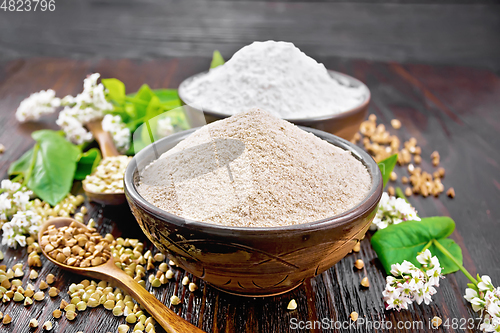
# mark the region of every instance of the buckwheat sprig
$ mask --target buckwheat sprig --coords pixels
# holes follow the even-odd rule
[[[105,111],[109,111],[113,110],[112,104],[107,101],[105,89],[102,83],[96,84],[101,74],[95,73],[88,76],[84,81],[84,88],[82,92],[75,97],[69,96],[64,97],[61,101],[61,105],[66,107],[60,113],[56,122],[64,131],[68,140],[76,144],[80,144],[92,140],[92,134],[85,129],[84,125],[89,122],[103,117]]]
[[[464,298],[471,303],[472,307],[475,312],[480,312],[482,316],[484,316],[482,324],[480,326],[480,330],[486,332],[500,332],[500,287],[494,287],[489,276],[485,275],[477,278],[478,284],[469,284],[470,288],[466,288]]]
[[[16,212],[26,210],[29,204],[30,194],[31,196],[32,192],[22,187],[21,183],[15,182],[10,181],[12,180],[5,179],[0,182],[0,227],[6,222],[10,220]]]
[[[121,116],[108,114],[104,116],[102,122],[102,126],[103,130],[110,133],[117,148],[120,152],[126,152],[130,145],[130,140],[131,134],[130,129],[126,127],[126,124],[122,120]]]
[[[424,303],[429,304],[432,300],[432,296],[438,291],[433,287],[438,287],[441,276],[441,269],[439,261],[437,257],[431,257],[431,252],[427,249],[417,256],[417,260],[422,264],[422,268],[418,268],[410,262],[404,261],[400,264],[396,264],[392,265],[391,273],[393,276],[386,277],[386,287],[383,294],[387,309],[395,309],[399,311],[402,309],[407,309],[409,304],[414,301],[418,304]]]
[[[380,201],[379,208],[370,228],[372,230],[383,229],[387,227],[388,225],[402,223],[400,222],[411,220],[420,221],[420,220],[414,207],[413,207],[407,202],[402,198],[397,198],[393,196],[389,196],[385,191],[382,196]]]
[[[33,120],[37,120],[43,115],[52,113],[60,106],[61,100],[55,96],[55,91],[51,89],[43,90],[39,92],[31,94],[30,96],[21,102],[16,112],[16,119],[21,122],[24,122]]]

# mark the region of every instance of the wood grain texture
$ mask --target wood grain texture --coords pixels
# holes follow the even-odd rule
[[[276,39],[293,42],[310,56],[338,56],[376,60],[467,65],[500,70],[500,44],[496,41],[500,30],[500,6],[497,1],[415,1],[399,0],[378,2],[373,0],[355,1],[278,1],[134,0],[91,0],[87,1],[56,1],[56,10],[52,12],[0,12],[0,58],[9,59],[24,57],[53,56],[85,59],[89,57],[150,59],[171,56],[209,56],[217,48],[227,58],[243,46],[256,40]]]
[[[458,194],[454,200],[442,195],[439,199],[410,197],[421,216],[449,215],[457,222],[457,230],[452,236],[463,248],[465,265],[471,272],[490,275],[495,285],[500,284],[500,260],[496,246],[500,237],[500,181],[499,176],[500,156],[498,152],[500,123],[500,78],[490,71],[458,67],[399,64],[326,57],[321,59],[328,68],[344,72],[365,82],[373,93],[370,109],[382,123],[389,124],[390,119],[399,118],[404,127],[396,132],[402,139],[417,138],[423,152],[423,168],[433,170],[429,163],[431,151],[438,150],[447,173],[443,182],[446,188],[453,186]],[[381,295],[385,278],[382,267],[370,245],[369,236],[361,242],[361,251],[347,256],[335,266],[288,294],[264,299],[242,298],[222,293],[196,279],[200,289],[193,294],[180,283],[183,277],[192,275],[176,268],[173,282],[151,291],[162,303],[169,304],[170,295],[176,294],[182,301],[181,305],[171,308],[188,321],[208,332],[424,332],[429,329],[375,329],[366,324],[356,329],[325,329],[321,325],[311,329],[292,329],[291,320],[348,322],[350,312],[357,311],[364,320],[390,322],[394,327],[402,321],[422,321],[426,328],[434,315],[444,319],[476,317],[462,296],[468,280],[460,273],[449,275],[442,282],[431,306],[414,305],[406,312],[385,311]],[[210,60],[206,58],[174,58],[142,62],[130,60],[95,60],[81,61],[62,59],[36,59],[3,62],[0,67],[0,142],[6,146],[6,152],[0,156],[0,176],[5,177],[7,167],[32,145],[31,131],[46,127],[56,128],[53,115],[38,123],[18,124],[13,115],[20,101],[31,93],[42,89],[53,88],[62,96],[80,92],[85,74],[98,71],[105,77],[116,77],[124,81],[130,91],[137,90],[142,83],[148,83],[154,88],[176,88],[183,79],[207,68]],[[45,260],[37,283],[51,272],[57,276],[56,286],[63,292],[55,299],[48,298],[27,308],[15,303],[0,304],[0,311],[12,315],[15,321],[9,326],[0,325],[0,332],[28,333],[28,320],[36,316],[40,321],[47,320],[65,294],[70,283],[80,281],[84,278],[61,271]],[[151,248],[128,209],[87,204],[89,211],[85,218],[94,217],[101,233],[111,232],[116,236],[139,237]],[[124,321],[101,307],[84,311],[72,323],[63,318],[56,320],[53,332],[116,332],[118,325]],[[6,256],[2,263],[11,266],[17,262],[27,260],[23,249],[12,250],[0,245]],[[365,269],[358,271],[352,267],[358,257],[365,261]],[[298,310],[287,312],[286,307],[292,297],[298,304]],[[435,332],[475,332],[468,329],[447,329],[442,327]],[[371,286],[367,289],[358,285],[364,276],[368,276]],[[400,177],[407,172],[399,166],[396,171]]]

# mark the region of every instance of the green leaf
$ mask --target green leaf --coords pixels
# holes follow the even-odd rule
[[[133,104],[135,111],[135,115],[131,115],[132,121],[136,121],[145,117],[146,115],[148,106],[151,100],[155,95],[147,84],[143,84],[139,90],[133,98],[128,100]]]
[[[125,87],[122,82],[116,79],[103,79],[102,82],[108,90],[108,96],[112,101],[114,106],[114,110],[108,113],[119,115],[129,130],[133,133],[138,130],[141,131],[135,140],[133,147],[141,149],[150,141],[149,134],[146,141],[141,138],[150,133],[144,133],[140,127],[145,121],[150,120],[150,127],[155,127],[151,130],[156,134],[156,121],[152,120],[168,111],[181,107],[181,103],[176,89],[158,89],[152,90],[147,84],[143,84],[137,92],[125,95]],[[186,119],[182,112],[182,118],[175,112],[172,117],[174,128],[188,128]],[[80,174],[80,164],[76,176],[78,178],[84,177]],[[133,153],[134,149],[131,147],[127,153]],[[220,60],[223,61],[219,54]]]
[[[145,146],[140,148],[139,150],[135,150],[135,146],[136,146],[135,140],[134,140],[127,151],[126,150],[125,155],[132,156],[134,155],[139,151],[145,147]]]
[[[69,142],[57,132],[49,130],[41,130],[32,133],[32,137],[36,140],[39,145],[39,149],[37,153],[36,160],[31,176],[28,181],[27,186],[39,197],[53,206],[66,197],[70,190],[72,185],[78,159],[80,153],[80,149]]]
[[[92,148],[85,152],[80,154],[75,173],[74,179],[79,180],[83,180],[86,176],[91,174],[99,164],[102,159],[101,153],[98,148]]]
[[[382,174],[383,182],[383,186],[385,187],[390,177],[390,175],[394,168],[396,164],[398,155],[394,154],[378,163],[380,170]]]
[[[151,91],[158,97],[161,103],[168,102],[175,100],[179,101],[179,97],[176,89],[156,89]]]
[[[174,133],[184,130],[189,129],[189,125],[184,112],[182,108],[179,107],[174,109],[164,112],[160,115],[143,122],[136,130],[140,135],[134,136],[133,148],[132,153],[136,154],[145,147],[163,137],[158,133],[158,120],[166,118],[170,118]]]
[[[433,255],[437,256],[443,269],[441,274],[449,274],[458,271],[459,267],[433,244],[429,249]],[[457,261],[461,264],[463,264],[463,258],[461,248],[453,239],[447,238],[445,239],[437,240]]]
[[[158,120],[164,116],[156,115],[158,116],[151,117],[142,121],[138,125],[136,130],[140,135],[134,137],[133,147],[136,154],[145,147],[151,143],[156,141],[159,137],[157,135],[157,128]]]
[[[140,100],[142,100],[148,102],[154,95],[153,91],[150,88],[147,84],[143,84],[139,89],[137,93],[136,93],[134,97]]]
[[[29,170],[30,164],[33,158],[33,153],[34,149],[32,148],[26,152],[16,161],[12,163],[11,164],[8,170],[8,174],[12,176],[13,175],[17,175],[21,174],[25,176]]]
[[[149,103],[146,109],[146,115],[143,121],[146,121],[160,114],[164,111],[161,106],[160,100],[157,96],[153,95],[149,102]]]
[[[398,224],[389,226],[376,232],[372,238],[371,243],[388,275],[391,269],[391,265],[407,260],[419,267],[420,265],[416,259],[416,257],[430,241],[436,240],[451,253],[458,262],[462,264],[462,255],[460,247],[451,239],[447,239],[452,233],[455,228],[455,223],[450,217],[431,217],[424,218],[420,221],[408,221]],[[459,268],[433,244],[428,248],[433,255],[437,256],[440,261],[443,268],[442,274],[448,274],[457,271]]]
[[[180,101],[181,100],[170,100],[172,101],[162,102],[161,104],[162,108],[167,111],[170,110],[181,107],[182,105]]]
[[[107,79],[102,79],[101,81],[105,87],[108,91],[107,95],[110,99],[118,101],[122,101],[125,97],[125,87],[124,83],[119,80],[115,78],[111,78]]]
[[[210,68],[214,68],[224,64],[225,62],[222,56],[218,50],[215,50],[213,53],[213,57],[211,63]]]
[[[137,113],[135,104],[131,103],[132,102],[128,102],[124,104],[124,109],[125,113],[131,121],[137,117]],[[124,119],[123,116],[122,119]]]

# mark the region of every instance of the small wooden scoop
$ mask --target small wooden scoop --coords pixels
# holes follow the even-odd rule
[[[161,326],[169,333],[205,333],[203,331],[177,315],[171,310],[157,299],[123,271],[116,266],[112,257],[105,263],[101,265],[87,268],[75,267],[63,264],[50,257],[42,247],[43,254],[54,264],[68,271],[96,279],[108,281],[115,284],[118,287],[126,292],[144,307]],[[57,228],[68,226],[74,222],[80,227],[87,228],[84,224],[78,222],[71,218],[64,218],[53,218],[42,225],[38,236],[38,240],[40,244],[43,233],[47,230],[50,225],[54,225]]]
[[[112,138],[110,134],[102,129],[101,120],[96,120],[86,124],[87,128],[91,131],[94,137],[98,143],[100,147],[103,158],[104,158],[122,155],[118,151],[115,146]],[[92,192],[86,189],[85,185],[82,186],[89,200],[102,204],[107,205],[120,205],[126,202],[125,193],[100,193]]]

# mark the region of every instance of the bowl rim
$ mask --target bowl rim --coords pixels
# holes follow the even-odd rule
[[[299,126],[299,127],[340,148],[345,150],[349,150],[353,156],[366,166],[372,180],[371,187],[364,199],[355,206],[340,214],[315,221],[291,225],[268,227],[236,227],[216,224],[188,219],[176,215],[163,210],[150,203],[144,198],[140,194],[137,190],[134,180],[137,168],[138,168],[137,157],[146,154],[149,156],[156,151],[156,144],[161,141],[171,141],[177,143],[200,128],[195,128],[174,134],[161,139],[143,148],[140,153],[136,154],[127,166],[124,177],[124,187],[127,201],[131,201],[149,213],[163,220],[167,219],[171,223],[180,228],[191,228],[210,233],[233,235],[238,233],[247,235],[262,235],[263,232],[270,234],[278,234],[291,231],[307,232],[323,228],[326,226],[340,226],[361,216],[372,210],[378,203],[382,195],[383,189],[382,176],[378,165],[371,156],[359,147],[346,140],[329,133],[315,129]]]
[[[358,86],[362,87],[365,92],[364,95],[364,100],[352,108],[338,113],[325,115],[317,117],[303,118],[283,118],[283,119],[293,123],[299,123],[304,124],[318,122],[335,119],[342,119],[354,115],[364,108],[370,103],[371,97],[371,92],[367,85],[361,81],[347,74],[333,70],[327,69],[327,71],[332,77],[339,76],[344,78]],[[178,95],[181,102],[195,109],[214,117],[225,118],[232,116],[229,114],[223,113],[209,109],[204,108],[200,110],[195,103],[187,98],[184,92],[186,85],[191,81],[197,77],[207,74],[210,71],[208,70],[193,75],[183,80],[178,87]]]

